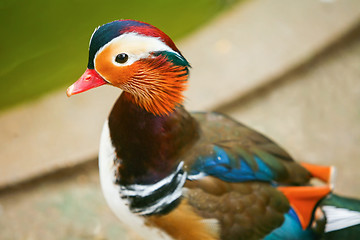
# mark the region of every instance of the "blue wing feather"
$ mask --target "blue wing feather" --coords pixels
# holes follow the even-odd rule
[[[253,167],[248,164],[246,160],[240,157],[235,157],[228,153],[221,147],[214,145],[213,150],[213,154],[206,156],[199,156],[191,168],[189,176],[197,175],[201,173],[204,175],[209,175],[214,176],[222,180],[230,182],[240,182],[257,180],[262,181],[266,181],[271,182],[274,178],[274,174],[271,170],[262,159],[257,156],[254,156],[255,163]]]
[[[311,176],[308,171],[298,164],[294,162],[290,155],[274,142],[259,133],[220,114],[214,113],[197,113],[193,115],[198,122],[200,127],[199,134],[199,139],[195,144],[193,148],[184,159],[186,165],[190,180],[198,179],[203,176],[209,175],[230,182],[265,181],[275,185],[279,184],[286,185],[301,185],[307,183]]]

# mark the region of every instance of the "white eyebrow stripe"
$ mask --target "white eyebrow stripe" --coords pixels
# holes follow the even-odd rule
[[[106,48],[110,45],[115,45],[117,49],[116,54],[114,52],[113,60],[112,58],[112,63],[119,66],[125,66],[130,65],[136,61],[140,59],[148,57],[151,52],[162,51],[166,51],[170,52],[175,53],[177,57],[182,58],[180,54],[172,49],[159,38],[157,37],[145,36],[134,32],[130,32],[121,35],[113,39],[100,48],[96,53],[94,57],[94,65],[96,70],[95,60],[98,54],[102,52]],[[130,57],[126,63],[122,64],[115,62],[115,56],[121,53],[125,53]]]

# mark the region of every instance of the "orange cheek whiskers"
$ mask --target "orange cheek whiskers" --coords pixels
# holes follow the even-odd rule
[[[156,115],[166,115],[173,111],[176,105],[182,103],[184,98],[182,92],[186,89],[187,75],[187,71],[186,67],[180,66],[175,66],[170,62],[159,60],[161,61],[153,62],[153,61],[142,63],[142,65],[130,79],[120,87],[133,95],[135,103],[149,112],[151,112]]]

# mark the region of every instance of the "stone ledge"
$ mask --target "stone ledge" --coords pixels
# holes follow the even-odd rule
[[[360,3],[356,0],[325,2],[308,0],[304,1],[295,1],[290,4],[285,0],[272,1],[268,0],[254,0],[239,5],[222,15],[203,29],[183,41],[179,47],[193,66],[186,105],[191,109],[202,110],[211,109],[238,98],[280,76],[307,61],[352,29],[360,20]],[[4,113],[0,117],[0,169],[0,188],[15,184],[37,176],[51,172],[55,169],[78,164],[93,158],[97,155],[99,137],[102,125],[119,91],[114,89],[103,87],[67,100],[64,89],[31,103],[17,107]]]

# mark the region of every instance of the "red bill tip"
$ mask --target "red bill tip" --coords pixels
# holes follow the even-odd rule
[[[68,97],[91,89],[108,83],[93,69],[87,69],[81,77],[73,84],[68,88],[66,93]]]

